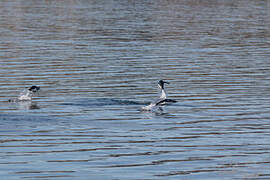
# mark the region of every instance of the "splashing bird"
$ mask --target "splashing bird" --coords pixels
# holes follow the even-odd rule
[[[31,101],[34,94],[38,92],[40,89],[40,87],[36,86],[31,86],[31,87],[26,90],[27,91],[22,92],[18,98],[14,99],[10,99],[9,102],[13,102],[24,101]]]

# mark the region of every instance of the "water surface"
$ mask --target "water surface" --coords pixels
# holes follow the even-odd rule
[[[270,41],[269,2],[248,0],[230,1],[173,1],[169,0],[153,1],[30,1],[17,0],[0,2],[0,65],[0,175],[6,179],[107,179],[269,179],[270,147],[269,139],[270,129],[269,61]],[[164,108],[164,112],[140,112],[139,109],[157,97],[157,81],[163,78],[171,83],[166,87],[170,98],[177,99],[177,103]],[[32,85],[39,85],[42,90],[32,102],[8,103],[8,99],[15,97],[23,90]]]

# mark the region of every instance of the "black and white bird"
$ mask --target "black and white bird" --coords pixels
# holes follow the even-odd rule
[[[21,94],[18,98],[19,101],[31,101],[34,94],[38,92],[40,89],[40,87],[36,86],[30,86],[32,87],[28,88],[25,94]]]
[[[177,102],[176,100],[170,99],[167,98],[167,94],[165,90],[165,86],[163,85],[167,84],[171,84],[170,83],[163,80],[161,80],[158,82],[158,86],[160,89],[160,97],[149,105],[142,107],[142,110],[146,111],[150,111],[156,108],[160,108],[160,106],[162,106]]]
[[[38,92],[40,89],[40,87],[36,86],[31,86],[31,87],[26,90],[27,91],[22,92],[18,98],[14,99],[10,99],[9,102],[13,102],[24,101],[31,101],[34,94]]]

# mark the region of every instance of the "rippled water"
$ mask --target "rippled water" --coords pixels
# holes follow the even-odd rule
[[[270,111],[269,79],[270,65],[269,1],[260,0],[214,1],[174,1],[168,0],[152,1],[32,1],[15,0],[0,2],[0,141],[0,177],[7,179],[270,179]],[[164,112],[140,112],[139,109],[157,97],[157,84],[158,79],[165,79],[171,83],[167,87],[170,98],[177,99],[177,103],[164,108]],[[42,90],[32,102],[9,103],[8,99],[15,97],[25,88],[37,84]]]

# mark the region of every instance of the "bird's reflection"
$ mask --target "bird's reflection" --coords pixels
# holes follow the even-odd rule
[[[29,110],[40,109],[40,108],[36,102],[28,101],[19,101],[21,102],[17,102],[18,106],[19,109],[22,110]]]

